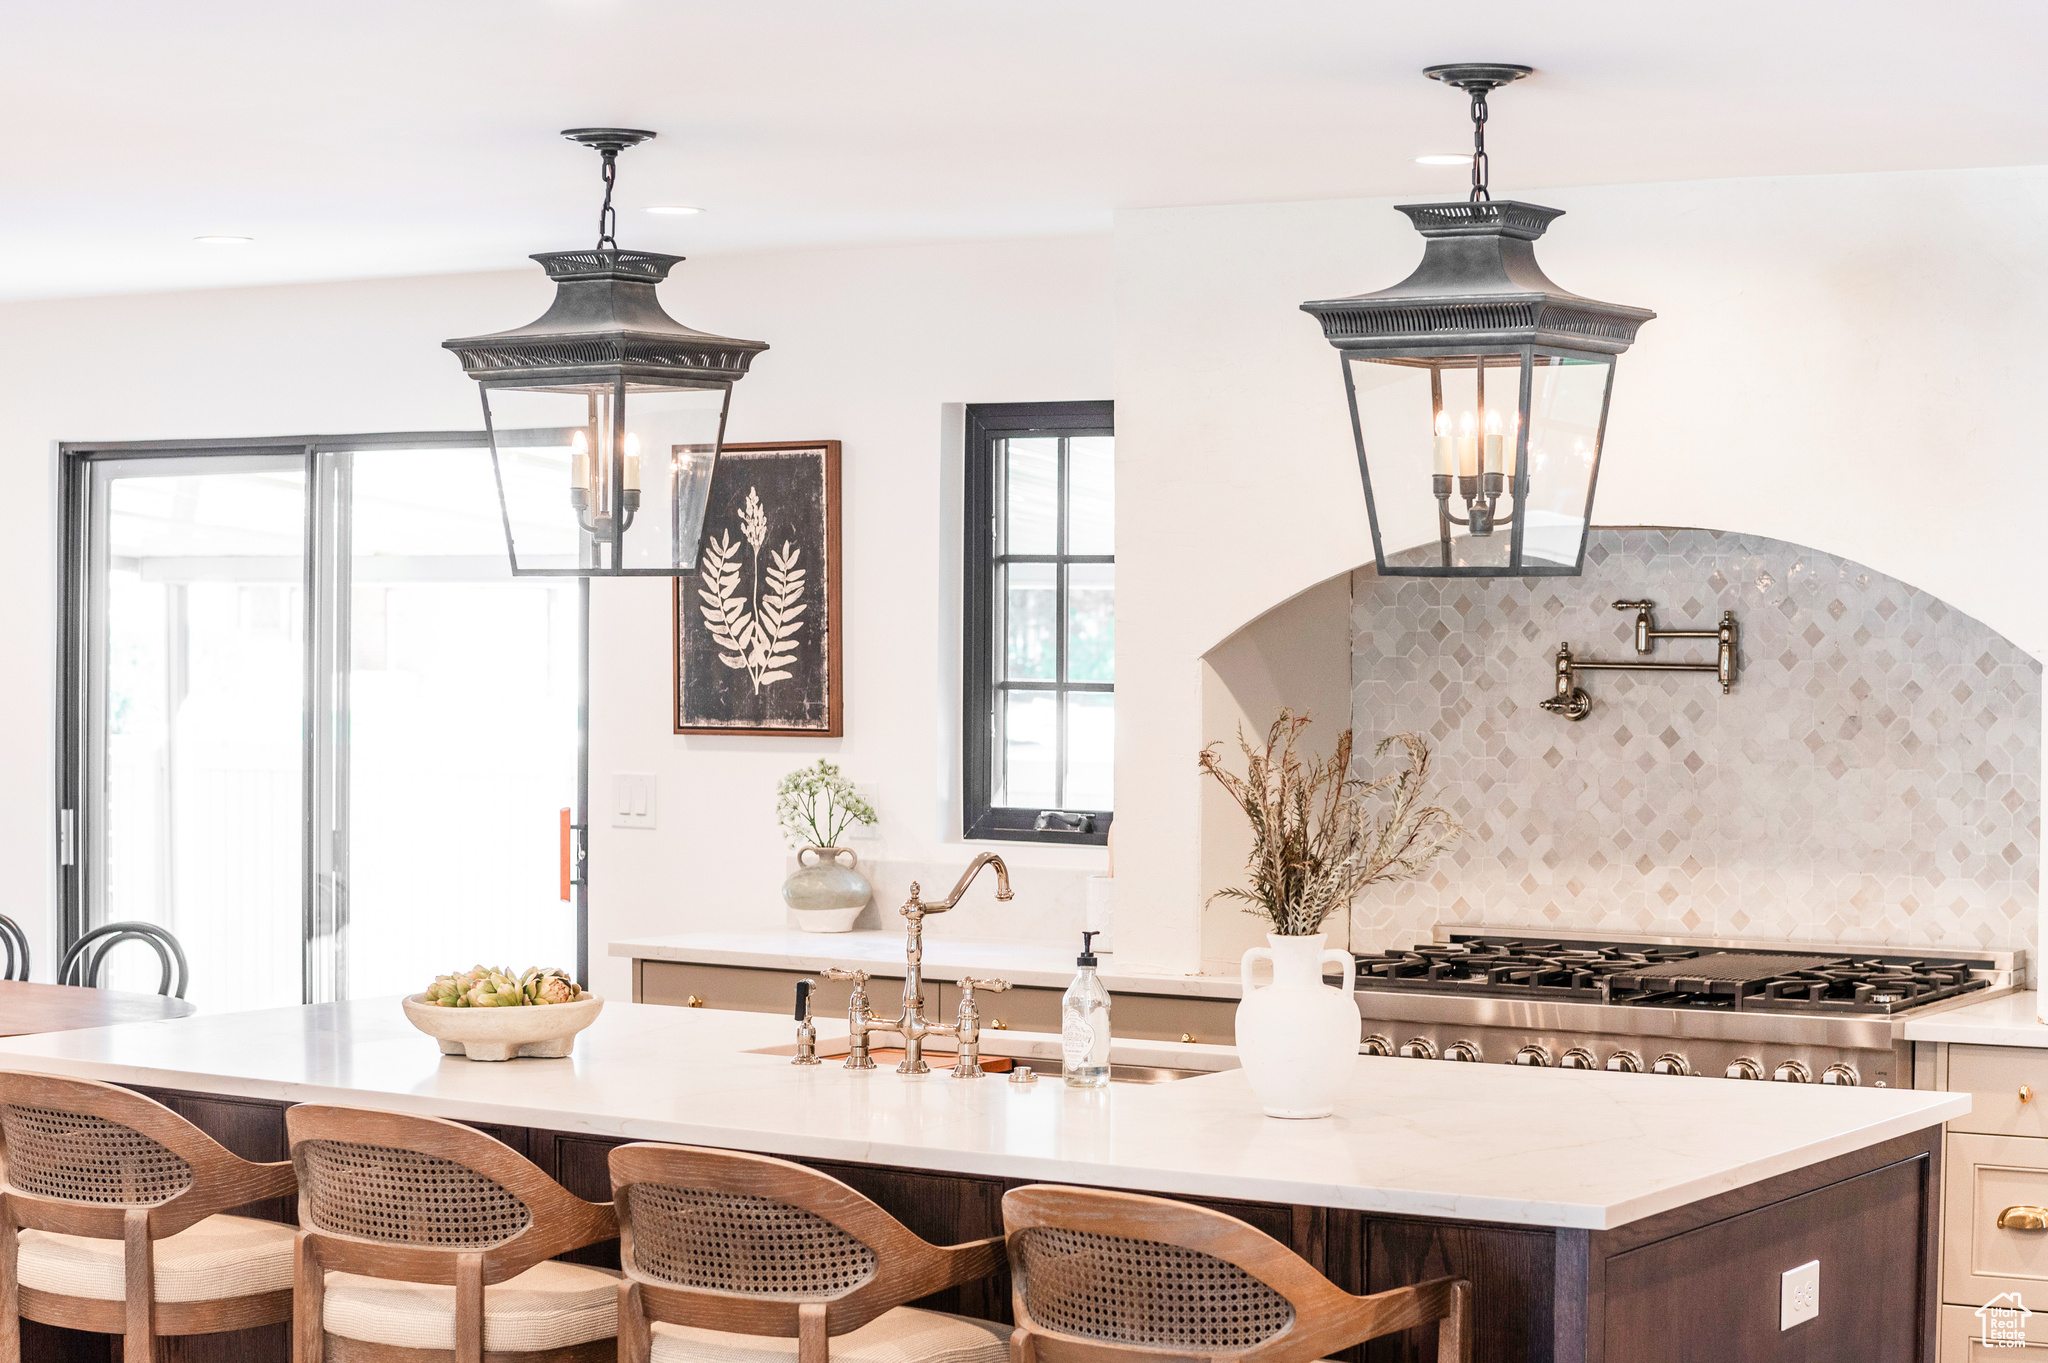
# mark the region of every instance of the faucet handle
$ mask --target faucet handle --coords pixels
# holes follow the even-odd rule
[[[998,993],[1007,991],[1013,987],[1009,982],[1000,979],[963,976],[958,982],[959,986],[968,991],[979,990]]]
[[[870,978],[869,973],[864,970],[847,970],[837,967],[830,967],[824,973],[828,979],[836,981],[853,980],[858,985],[864,985]]]

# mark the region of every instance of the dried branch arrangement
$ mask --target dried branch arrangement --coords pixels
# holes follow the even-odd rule
[[[1373,750],[1376,758],[1397,743],[1405,748],[1409,764],[1399,772],[1368,781],[1349,776],[1354,734],[1347,728],[1328,760],[1304,759],[1297,750],[1298,737],[1311,719],[1283,709],[1267,734],[1263,748],[1255,748],[1240,729],[1239,740],[1248,768],[1242,778],[1225,769],[1215,743],[1203,749],[1198,762],[1245,812],[1253,831],[1249,886],[1224,889],[1216,895],[1246,901],[1246,912],[1268,918],[1276,935],[1297,936],[1316,934],[1325,920],[1369,885],[1416,879],[1464,831],[1444,809],[1420,803],[1430,774],[1430,747],[1418,736],[1409,732],[1385,739]]]

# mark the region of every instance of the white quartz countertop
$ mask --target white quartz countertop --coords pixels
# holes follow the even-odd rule
[[[388,998],[0,1039],[0,1066],[258,1099],[344,1103],[611,1137],[670,1141],[1005,1178],[1059,1180],[1154,1191],[1546,1226],[1606,1229],[1937,1124],[1969,1111],[1969,1096],[1358,1057],[1334,1118],[1295,1122],[1262,1116],[1241,1071],[1226,1070],[1163,1084],[1072,1091],[1054,1079],[1023,1087],[992,1076],[976,1080],[791,1065],[785,1056],[747,1053],[793,1040],[789,1020],[767,1015],[610,1002],[567,1059],[483,1063],[442,1056]]]
[[[904,931],[897,930],[814,933],[788,929],[735,932],[691,932],[635,938],[609,943],[610,956],[784,970],[821,971],[830,966],[867,969],[872,976],[901,978],[906,972]],[[995,975],[1017,986],[1065,989],[1075,975],[1078,944],[1057,947],[1039,943],[947,937],[936,922],[927,922],[923,940],[923,969],[926,979],[949,982],[965,975]],[[1239,977],[1152,973],[1120,969],[1112,952],[1101,955],[1098,976],[1111,991],[1236,1000],[1242,995]]]
[[[2041,1001],[2038,991],[2027,990],[2006,995],[1975,1004],[1905,1021],[1903,1034],[1906,1041],[1953,1042],[1987,1045],[2037,1047],[2048,1048],[2048,1027],[2039,1022]]]

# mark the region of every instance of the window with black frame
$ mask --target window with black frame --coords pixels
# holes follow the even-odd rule
[[[1104,843],[1113,816],[1115,563],[1113,404],[1105,402],[974,405],[967,408],[964,709],[964,830],[966,837],[1073,843]]]

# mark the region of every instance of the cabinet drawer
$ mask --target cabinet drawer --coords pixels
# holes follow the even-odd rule
[[[1948,1091],[1970,1093],[1973,1101],[1972,1112],[1949,1123],[1949,1130],[2011,1136],[2048,1137],[2048,1049],[1953,1044],[1949,1051]],[[2021,1090],[2026,1089],[2028,1096],[2023,1102]]]
[[[845,1012],[850,983],[826,981],[820,973],[711,965],[644,959],[635,961],[635,1002],[793,1015],[796,981],[809,977],[819,987],[813,1001],[813,1014],[822,1018]],[[871,997],[877,985],[870,983]]]
[[[1178,1042],[1186,1034],[1205,1044],[1233,1044],[1236,1001],[1174,997],[1112,992],[1112,1036],[1120,1039]],[[1036,986],[977,996],[984,1019],[1001,1022],[1006,1029],[1058,1034],[1062,1030],[1060,1006],[1064,991]]]
[[[1951,1132],[1947,1139],[1943,1205],[1943,1302],[1977,1306],[2004,1292],[2018,1292],[2048,1305],[2048,1232],[1998,1228],[1999,1212],[2013,1206],[2048,1206],[2048,1140]]]
[[[1944,1305],[1940,1309],[1937,1363],[2041,1363],[2048,1358],[2048,1311],[2019,1317],[2025,1345],[1983,1343],[1985,1326],[1977,1314],[1982,1308],[1963,1305]],[[2001,1324],[2012,1320],[2009,1316],[1994,1321]]]
[[[1058,1034],[1062,1031],[1061,1002],[1064,991],[1046,988],[1019,987],[1000,993],[977,993],[977,1003],[985,1028]],[[1112,1011],[1113,1035],[1122,1035],[1114,1026],[1118,1014]]]
[[[1114,994],[1112,1010],[1113,1033],[1132,1039],[1178,1042],[1187,1034],[1200,1044],[1234,1045],[1234,1025],[1237,1001],[1134,994]]]

